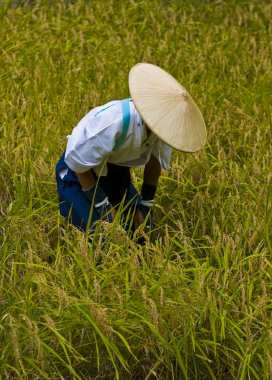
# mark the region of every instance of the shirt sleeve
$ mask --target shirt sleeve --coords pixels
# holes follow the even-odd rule
[[[157,159],[160,163],[161,167],[165,170],[168,170],[170,166],[171,155],[172,153],[172,148],[160,139],[157,139],[153,146],[152,153]]]
[[[104,164],[114,147],[116,139],[122,130],[122,114],[118,106],[115,110],[110,110],[99,113],[97,116],[84,117],[80,123],[74,128],[72,133],[68,140],[65,156],[65,161],[70,169],[78,173],[82,173],[88,171],[89,169],[96,168],[96,172],[100,170],[103,171],[99,174],[105,175],[105,171]]]

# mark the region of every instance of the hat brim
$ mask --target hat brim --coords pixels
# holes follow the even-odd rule
[[[170,146],[177,150],[193,153],[203,148],[207,135],[204,119],[198,107],[190,95],[186,90],[178,81],[165,71],[157,66],[146,63],[141,63],[136,65],[130,70],[129,79],[129,86],[131,97],[137,110],[150,130],[162,140]]]

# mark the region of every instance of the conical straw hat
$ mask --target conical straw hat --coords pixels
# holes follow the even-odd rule
[[[162,69],[152,64],[144,63],[139,63],[132,68],[129,75],[129,86],[131,97],[137,110],[150,130],[166,143],[175,149],[187,152],[195,152],[201,149],[205,143],[206,137],[206,129],[203,117],[199,109],[190,95],[172,76]]]

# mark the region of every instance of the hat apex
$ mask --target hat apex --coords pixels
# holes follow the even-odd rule
[[[194,101],[188,92],[175,78],[159,67],[148,63],[139,63],[130,69],[129,80],[129,86],[131,97],[136,108],[147,125],[159,138],[175,149],[187,152],[195,152],[201,149],[205,143],[206,139],[206,126],[202,114]]]

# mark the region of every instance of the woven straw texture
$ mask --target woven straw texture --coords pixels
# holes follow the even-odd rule
[[[136,108],[147,125],[155,134],[169,145],[175,149],[187,152],[195,152],[201,149],[205,143],[206,139],[206,126],[202,114],[194,101],[188,92],[172,76],[162,69],[157,66],[146,63],[139,63],[131,69],[129,76],[129,87],[131,96]]]

